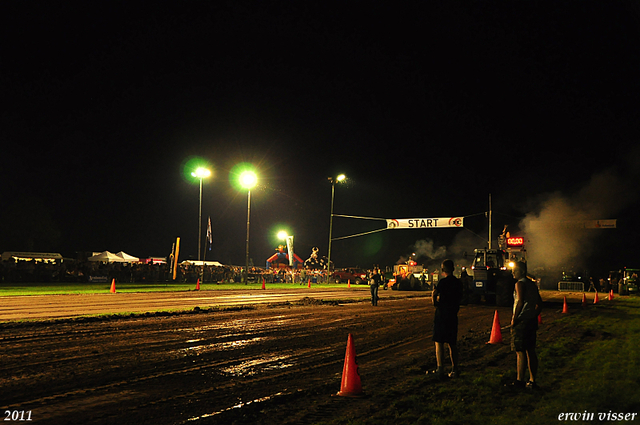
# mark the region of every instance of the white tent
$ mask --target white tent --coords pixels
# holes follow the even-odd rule
[[[94,252],[94,254],[90,257],[86,259],[89,261],[113,262],[123,262],[127,261],[125,260],[121,257],[108,251],[103,251],[105,252]]]
[[[28,261],[35,260],[36,262],[41,261],[47,262],[58,261],[63,261],[62,255],[58,253],[50,253],[28,252],[3,252],[1,256],[2,261],[7,261],[10,257],[18,261]]]
[[[209,266],[224,267],[224,265],[216,261],[206,261],[190,260],[186,260],[181,263],[182,264],[201,266]]]
[[[126,262],[138,262],[141,260],[137,257],[135,257],[128,254],[122,251],[121,251],[116,254],[116,255],[120,257]]]

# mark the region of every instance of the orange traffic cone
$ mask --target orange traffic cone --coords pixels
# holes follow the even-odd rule
[[[586,295],[587,294],[583,293],[582,306],[584,308],[585,308],[587,304]]]
[[[566,313],[570,312],[568,310],[567,300],[565,295],[564,297],[564,301],[562,313]]]
[[[350,288],[351,287],[350,278],[348,281],[348,288]]]
[[[499,319],[498,311],[496,310],[495,312],[492,329],[490,339],[487,343],[488,344],[499,344],[503,342],[501,333],[501,329]]]
[[[263,276],[262,283],[262,288],[263,290],[266,289],[266,284],[265,279]]]
[[[541,314],[539,314],[538,319],[538,324],[542,324],[542,321]]]
[[[196,288],[196,290],[200,290],[200,279],[197,279]]]
[[[311,288],[311,281],[309,278],[308,283],[308,288]]]
[[[610,291],[609,295],[608,300],[613,300],[614,298],[613,294],[613,290],[610,290]]]
[[[116,293],[115,281],[115,277],[112,281],[111,287],[110,290],[111,293]]]
[[[598,293],[596,290],[594,300],[594,304],[597,304],[599,301]]]
[[[339,396],[356,397],[362,394],[361,380],[359,374],[352,334],[349,334],[347,344],[340,391],[336,394]]]

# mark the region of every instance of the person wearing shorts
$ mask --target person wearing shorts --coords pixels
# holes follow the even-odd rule
[[[537,285],[527,277],[526,263],[518,262],[513,271],[514,276],[517,281],[515,286],[513,314],[511,324],[511,349],[516,352],[517,362],[517,379],[511,385],[516,388],[536,388],[536,376],[538,368],[538,360],[536,352],[536,337],[538,326],[538,317],[542,309],[542,302]],[[525,383],[525,378],[527,367],[529,372],[529,380]]]
[[[458,325],[458,319],[457,315],[462,297],[462,282],[453,275],[454,269],[454,263],[450,260],[445,260],[442,264],[442,275],[444,276],[433,289],[432,296],[432,303],[436,307],[435,312],[433,326],[433,340],[435,344],[437,369],[427,372],[427,374],[433,374],[439,379],[443,379],[445,375],[443,363],[444,359],[444,348],[445,344],[449,347],[449,351],[452,367],[451,372],[447,375],[452,378],[457,377],[459,372],[457,341]]]

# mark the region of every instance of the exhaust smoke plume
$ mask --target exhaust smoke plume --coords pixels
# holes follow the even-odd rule
[[[459,273],[462,267],[468,267],[473,257],[473,251],[478,245],[477,236],[470,233],[460,232],[454,238],[449,246],[442,245],[436,247],[434,241],[430,239],[420,240],[416,241],[413,247],[413,251],[416,255],[416,260],[418,264],[423,264],[430,270],[438,270],[442,261],[446,259],[451,259],[454,263],[457,273]],[[402,264],[406,262],[407,258],[401,257],[396,264]]]
[[[445,259],[446,254],[447,250],[445,246],[435,247],[433,240],[427,239],[429,240],[418,240],[414,245],[414,253],[416,254],[416,258],[426,257],[427,259],[432,260]]]
[[[603,230],[585,229],[583,223],[588,220],[615,219],[618,213],[635,200],[629,180],[624,178],[616,170],[610,169],[597,174],[580,190],[572,196],[566,196],[558,192],[543,197],[536,208],[521,221],[520,226],[527,238],[527,247],[528,261],[531,266],[556,271],[573,267],[584,267],[586,259],[593,251],[597,238]]]

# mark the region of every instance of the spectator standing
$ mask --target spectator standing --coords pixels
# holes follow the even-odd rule
[[[379,299],[378,295],[380,283],[381,285],[382,279],[380,274],[378,268],[374,269],[370,279],[371,301],[373,306],[377,306],[377,303]]]
[[[538,316],[542,309],[542,302],[537,285],[526,276],[527,271],[525,262],[518,262],[513,271],[514,276],[517,280],[515,287],[513,313],[511,324],[512,350],[516,352],[517,362],[517,379],[510,385],[515,388],[536,388],[536,376],[538,368],[538,360],[536,352],[536,337],[538,326]],[[529,372],[529,381],[525,383],[525,375],[527,367]]]
[[[459,374],[459,358],[457,346],[458,319],[457,315],[462,297],[462,282],[453,275],[454,269],[454,263],[450,260],[445,260],[442,264],[442,278],[435,284],[432,294],[432,301],[435,308],[433,327],[433,339],[435,345],[437,368],[426,373],[433,374],[439,379],[445,378],[445,372],[443,364],[444,360],[444,351],[445,343],[449,348],[449,352],[452,368],[448,376],[455,379]]]

